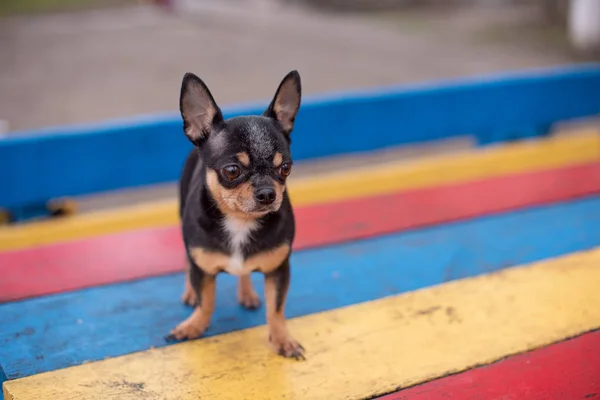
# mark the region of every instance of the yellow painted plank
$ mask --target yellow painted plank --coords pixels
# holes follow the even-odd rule
[[[301,362],[280,358],[267,349],[265,327],[259,327],[50,372],[6,382],[4,388],[7,400],[70,399],[178,399],[224,399],[299,399],[359,399],[388,392],[499,359],[503,357],[546,345],[600,327],[600,248],[478,277],[461,280],[409,293],[290,320],[290,329],[307,349],[307,361]]]
[[[445,156],[427,157],[417,161],[391,163],[292,181],[289,190],[295,207],[368,196],[487,178],[521,172],[554,168],[600,160],[600,132],[589,129],[575,134],[513,144],[501,145],[479,150],[473,150]],[[60,219],[0,228],[0,251],[18,249],[117,232],[125,230],[172,225],[178,222],[177,204],[175,200],[169,200],[80,215]]]

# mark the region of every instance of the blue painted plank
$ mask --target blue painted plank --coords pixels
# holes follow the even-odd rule
[[[292,147],[295,159],[299,160],[379,149],[392,146],[469,134],[477,136],[480,143],[488,143],[545,133],[545,128],[557,121],[599,114],[600,110],[600,65],[593,64],[576,67],[543,70],[474,79],[394,87],[360,92],[340,93],[324,97],[304,99],[298,118]],[[0,191],[0,208],[15,208],[40,204],[57,197],[74,196],[123,188],[173,181],[177,179],[184,159],[191,146],[183,135],[180,117],[173,113],[116,121],[100,125],[86,125],[53,128],[35,132],[22,132],[0,140],[0,181],[6,190]],[[224,109],[226,116],[261,113],[266,103]]]
[[[290,318],[349,305],[520,264],[591,248],[600,245],[600,195],[582,200],[381,237],[325,248],[297,252],[293,254],[293,276],[286,313]],[[45,371],[165,345],[163,337],[172,327],[189,315],[190,309],[180,304],[179,299],[183,285],[183,274],[175,274],[112,285],[0,305],[0,364],[9,380]],[[254,312],[243,310],[236,303],[236,277],[223,275],[218,278],[216,310],[208,336],[264,324],[264,308]],[[261,295],[263,286],[260,274],[252,277]]]

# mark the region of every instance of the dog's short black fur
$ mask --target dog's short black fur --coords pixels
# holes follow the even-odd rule
[[[251,272],[258,271],[265,275],[266,311],[270,342],[280,355],[299,359],[304,357],[304,348],[289,334],[284,317],[285,302],[290,279],[290,267],[289,258],[295,234],[294,214],[286,189],[286,180],[291,171],[290,137],[301,100],[301,83],[299,74],[293,70],[283,79],[266,111],[261,116],[243,116],[225,120],[208,88],[197,76],[187,72],[183,79],[180,97],[180,107],[185,133],[194,146],[185,163],[180,180],[180,213],[183,237],[189,263],[189,279],[186,283],[183,301],[195,307],[194,313],[171,332],[169,339],[191,339],[200,336],[208,326],[214,308],[215,276],[222,271],[239,275],[238,300],[244,306],[251,309],[259,307],[259,299],[249,278]]]

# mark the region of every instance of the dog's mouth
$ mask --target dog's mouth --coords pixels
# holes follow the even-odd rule
[[[261,217],[266,215],[272,212],[276,212],[277,208],[269,206],[265,206],[261,207],[258,207],[246,213],[248,214],[255,217]]]
[[[254,218],[259,218],[264,216],[268,214],[273,211],[267,210],[263,211],[257,211],[247,212],[246,214]]]
[[[282,199],[276,199],[272,204],[260,204],[259,202],[247,199],[236,198],[235,201],[231,201],[226,205],[229,213],[236,214],[240,217],[255,219],[266,216],[271,213],[276,213],[281,207],[282,203]]]
[[[270,213],[276,212],[280,209],[280,204],[272,204],[270,205],[257,205],[251,209],[249,210],[243,210],[243,212],[249,216],[256,218],[262,217]]]

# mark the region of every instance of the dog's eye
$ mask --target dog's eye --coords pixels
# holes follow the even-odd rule
[[[286,163],[282,164],[279,170],[280,175],[284,176],[285,177],[289,176],[291,172],[291,164],[289,163]]]
[[[241,170],[238,166],[234,165],[225,166],[222,170],[223,175],[229,180],[232,181],[239,177],[241,174]]]

